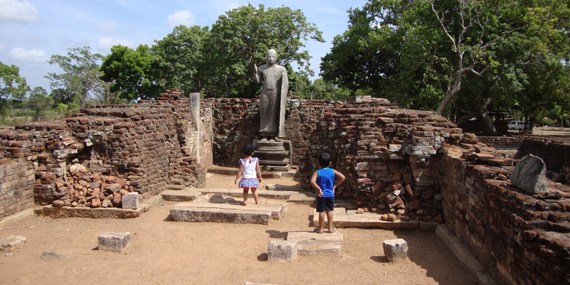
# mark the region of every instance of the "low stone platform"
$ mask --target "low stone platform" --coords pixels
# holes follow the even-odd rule
[[[300,194],[299,192],[293,191],[284,191],[262,190],[257,190],[258,196],[261,198],[276,199],[285,200],[289,199],[290,196]],[[220,188],[216,189],[200,189],[202,194],[220,194],[233,197],[243,197],[243,190],[239,188],[226,189],[224,188]],[[248,197],[252,197],[251,191]]]
[[[343,234],[337,231],[333,233],[326,233],[320,234],[313,232],[288,232],[286,240],[289,241],[297,241],[297,254],[303,256],[326,253],[340,254],[342,249],[343,239]]]
[[[151,206],[147,203],[141,203],[138,209],[106,208],[71,207],[69,206],[59,207],[55,207],[51,205],[45,206],[34,211],[35,215],[40,215],[47,216],[51,218],[64,218],[71,217],[92,218],[96,219],[103,218],[119,218],[123,219],[130,218],[137,218],[143,213],[148,211]]]
[[[287,204],[255,205],[250,205],[246,206],[225,204],[209,203],[178,203],[171,208],[170,215],[173,221],[196,222],[241,223],[268,224],[270,219],[280,220],[281,215],[287,211]]]
[[[358,214],[353,210],[346,210],[345,208],[337,207],[333,212],[333,220],[335,228],[378,228],[390,230],[408,230],[419,229],[427,231],[434,231],[438,223],[432,222],[410,221],[397,221],[393,222],[380,220],[380,214],[368,213]],[[318,226],[318,213],[314,209],[313,211],[312,226]],[[325,225],[328,223],[325,217]]]
[[[192,201],[198,198],[201,194],[200,190],[195,188],[189,188],[191,189],[181,190],[182,191],[172,190],[164,191],[159,195],[161,195],[163,200],[168,201],[176,201],[180,202],[185,201]]]

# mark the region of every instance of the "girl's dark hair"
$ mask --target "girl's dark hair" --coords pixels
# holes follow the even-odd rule
[[[318,158],[318,162],[321,167],[328,167],[330,163],[331,159],[330,155],[328,153],[324,152],[323,154],[322,152]]]
[[[243,147],[242,151],[244,155],[249,155],[253,154],[254,150],[254,147],[253,146],[249,144],[245,144]]]

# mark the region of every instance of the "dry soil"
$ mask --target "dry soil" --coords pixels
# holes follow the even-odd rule
[[[4,226],[0,230],[0,239],[10,235],[21,235],[27,237],[27,243],[23,248],[10,253],[0,252],[0,283],[5,284],[221,284],[243,284],[247,281],[285,285],[292,284],[478,284],[476,277],[453,254],[433,232],[343,228],[338,230],[344,235],[343,249],[340,255],[329,254],[309,256],[299,256],[291,263],[277,263],[267,261],[267,246],[270,239],[283,239],[288,231],[312,231],[309,220],[312,210],[310,206],[292,204],[281,220],[271,221],[269,225],[174,222],[168,220],[170,208],[175,202],[166,202],[153,207],[141,217],[133,219],[95,219],[77,218],[53,219],[45,217],[32,217]],[[97,250],[97,236],[107,232],[131,232],[131,244],[123,254]],[[406,239],[409,248],[407,261],[392,264],[387,262],[382,249],[382,240],[400,238]],[[235,187],[231,176],[214,175],[208,178],[207,186],[212,188]],[[63,260],[41,260],[41,254],[46,250],[69,256]],[[266,179],[261,184],[281,184],[290,185],[296,183],[290,179]]]

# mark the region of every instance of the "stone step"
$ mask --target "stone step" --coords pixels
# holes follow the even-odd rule
[[[266,187],[267,190],[289,191],[294,191],[301,192],[303,191],[301,187],[297,186],[284,185],[276,184],[267,184]]]
[[[285,200],[289,199],[291,195],[302,194],[294,191],[286,191],[264,190],[257,190],[258,196],[264,198]],[[220,194],[229,196],[234,197],[242,197],[243,193],[243,189],[226,189],[221,188],[217,189],[200,189],[202,194]],[[249,197],[252,197],[251,190],[249,193]]]
[[[380,214],[366,212],[362,214],[357,214],[356,211],[348,211],[344,208],[336,207],[333,212],[333,217],[334,227],[339,228],[378,228],[390,230],[405,230],[420,229],[430,231],[435,230],[437,223],[431,222],[409,221],[397,221],[393,222],[380,220]],[[313,211],[312,226],[318,226],[318,214],[315,209]],[[327,221],[325,217],[325,229],[327,226]]]
[[[311,205],[315,203],[316,199],[314,195],[315,194],[310,195],[306,194],[298,194],[294,195],[291,195],[287,201],[289,203],[302,204]]]
[[[247,206],[222,204],[208,203],[180,203],[173,206],[170,211],[170,215],[173,221],[198,222],[240,223],[264,224],[268,224],[270,219],[279,219],[281,215],[287,208],[286,204],[264,205],[255,205]]]
[[[198,189],[194,189],[190,188],[186,190],[177,191],[179,190],[173,190],[163,191],[161,194],[163,200],[170,201],[192,201],[199,197],[201,193]]]
[[[326,233],[320,234],[313,232],[288,232],[286,240],[289,241],[297,241],[297,254],[303,256],[326,253],[340,254],[342,249],[343,239],[343,234],[337,231],[333,233]]]
[[[166,188],[168,190],[173,190],[178,191],[185,190],[186,188],[186,186],[182,185],[177,185],[169,184],[171,185],[167,185]]]

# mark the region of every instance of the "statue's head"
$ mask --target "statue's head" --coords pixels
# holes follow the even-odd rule
[[[277,53],[274,49],[270,49],[267,54],[267,63],[271,65],[275,63],[277,59]]]

